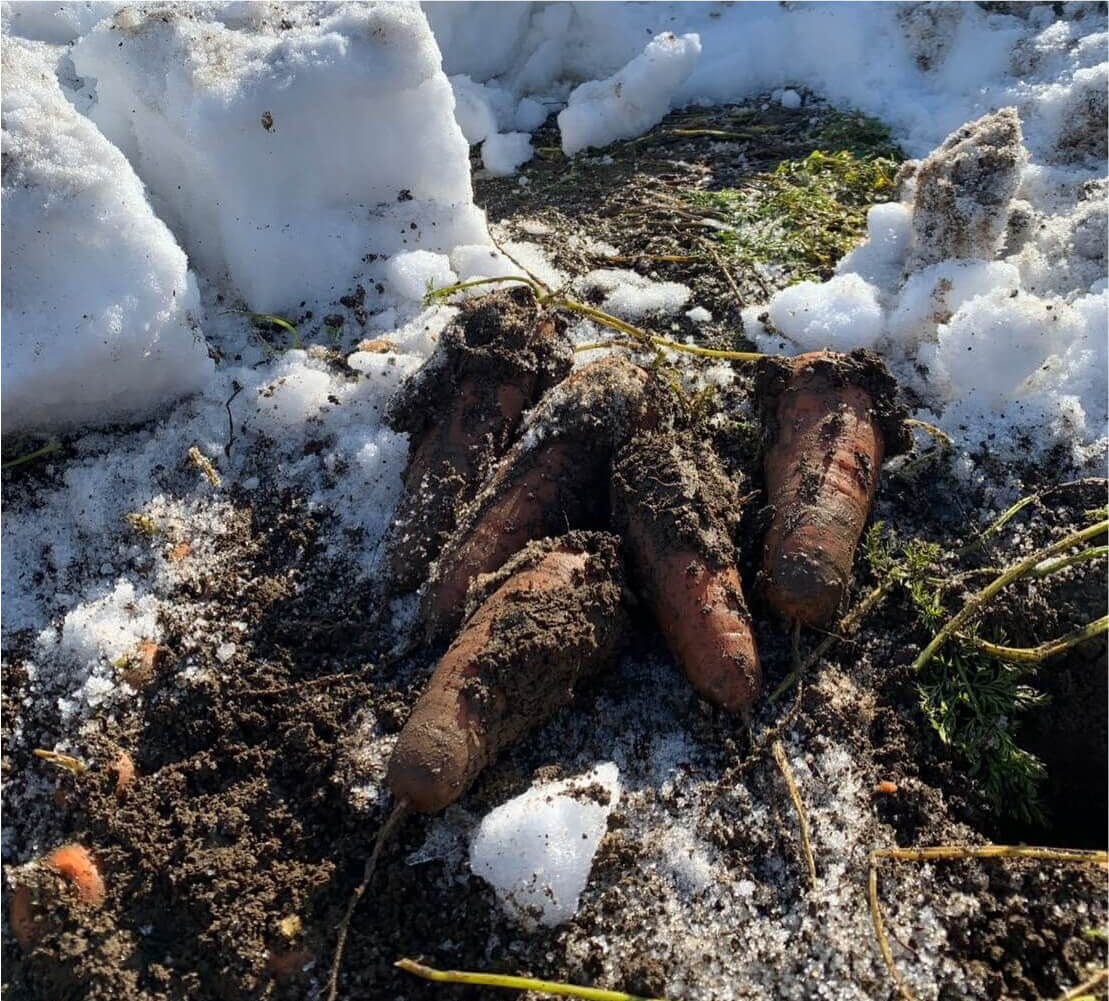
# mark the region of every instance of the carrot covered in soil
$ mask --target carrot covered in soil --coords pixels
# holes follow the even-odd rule
[[[572,352],[560,316],[541,313],[529,288],[520,288],[471,301],[443,334],[437,351],[391,401],[385,420],[395,430],[410,433],[409,460],[404,479],[405,491],[385,543],[390,582],[397,593],[412,590],[422,582],[444,539],[454,530],[456,510],[467,501],[508,446],[524,411],[532,406],[548,388],[564,379],[572,367]]]
[[[401,733],[388,766],[387,783],[397,800],[420,812],[436,812],[458,799],[501,749],[571,700],[576,681],[613,659],[624,641],[628,627],[622,604],[623,582],[617,540],[606,533],[574,532],[560,538],[532,542],[498,572],[478,579],[471,590],[465,627],[442,659]]]
[[[459,519],[459,533],[444,548],[432,572],[423,601],[423,613],[428,636],[433,640],[449,634],[460,623],[468,585],[481,574],[495,572],[529,540],[563,534],[572,528],[598,528],[605,518],[607,502],[605,480],[616,443],[625,428],[653,424],[666,401],[648,390],[648,375],[623,357],[612,356],[581,369],[554,390],[530,414],[520,442],[508,454]]]
[[[822,626],[834,617],[849,583],[854,554],[870,511],[882,461],[907,449],[910,437],[903,423],[904,413],[895,403],[896,383],[876,354],[861,350],[846,354],[819,351],[789,359],[767,359],[760,368],[758,388],[766,426],[764,469],[768,499],[774,515],[765,539],[762,564],[767,602],[784,620]]]
[[[29,880],[18,884],[11,893],[9,917],[13,932],[23,949],[31,949],[40,936],[43,912],[58,902],[57,887],[57,876],[61,876],[73,889],[77,900],[85,906],[98,907],[103,901],[105,894],[104,880],[96,863],[88,849],[79,844],[73,843],[59,847],[39,863],[33,863],[27,869]],[[53,883],[43,869],[53,872]]]
[[[695,450],[674,432],[654,432],[634,436],[617,457],[611,482],[613,516],[625,542],[636,582],[673,653],[696,690],[707,699],[732,712],[743,712],[753,703],[761,687],[761,669],[738,573],[732,538],[740,507],[738,493],[710,450]]]

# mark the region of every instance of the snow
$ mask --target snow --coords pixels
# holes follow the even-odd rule
[[[414,301],[421,301],[429,288],[438,288],[447,286],[456,282],[456,276],[451,269],[449,258],[445,255],[422,250],[417,250],[394,255],[385,267],[385,275],[393,291],[402,298]]]
[[[445,253],[458,243],[475,243],[486,236],[482,213],[472,205],[467,144],[452,116],[452,89],[441,67],[438,46],[417,6],[382,3],[333,7],[317,20],[310,5],[290,7],[293,28],[283,31],[205,18],[206,8],[158,10],[145,17],[129,7],[82,38],[71,51],[77,73],[97,80],[97,101],[89,115],[131,160],[159,209],[197,266],[214,277],[226,273],[252,310],[273,313],[294,309],[301,301],[339,295],[363,273],[362,257],[420,249]]]
[[[53,430],[83,424],[142,420],[164,407],[167,401],[203,388],[213,369],[200,328],[202,313],[196,283],[172,234],[150,209],[142,185],[124,156],[67,102],[54,75],[52,58],[44,47],[5,36],[3,43],[3,238],[3,423],[5,432]]]
[[[607,818],[619,800],[621,790],[617,766],[609,761],[574,779],[534,786],[526,792],[494,809],[482,820],[470,848],[470,869],[491,884],[506,912],[528,928],[538,923],[552,928],[570,919],[577,910],[579,898],[587,883],[595,852],[606,830]]]
[[[634,137],[656,125],[670,109],[674,93],[691,73],[701,52],[700,38],[694,33],[679,38],[668,32],[653,39],[637,57],[608,79],[582,84],[570,94],[568,107],[558,115],[563,151],[568,156],[590,147],[603,147],[617,139]]]
[[[883,332],[882,313],[875,288],[856,274],[842,274],[823,284],[806,281],[792,286],[777,294],[771,301],[769,310],[770,318],[776,328],[802,351],[826,349],[842,350],[858,347],[873,347]]]
[[[492,175],[505,176],[513,174],[517,168],[532,158],[533,152],[530,135],[523,132],[511,132],[491,135],[483,142],[481,151],[483,165]]]

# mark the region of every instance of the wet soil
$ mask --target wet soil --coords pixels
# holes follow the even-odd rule
[[[240,495],[216,557],[184,575],[134,702],[94,716],[74,735],[52,708],[26,713],[35,637],[17,636],[3,654],[5,836],[44,851],[69,840],[88,845],[102,870],[108,892],[100,909],[82,908],[51,874],[5,870],[5,893],[28,879],[44,887],[41,933],[30,949],[19,946],[4,915],[3,994],[14,1001],[243,1001],[321,997],[339,921],[389,803],[381,787],[385,759],[441,649],[394,653],[388,611],[321,543],[323,520],[295,491]],[[816,763],[802,786],[812,807],[821,868],[847,867],[837,900],[807,896],[792,807],[769,755],[732,771],[751,746],[733,718],[708,706],[678,677],[642,608],[633,650],[617,667],[582,685],[574,702],[487,767],[461,804],[466,816],[479,816],[532,784],[616,752],[655,834],[621,807],[613,813],[577,917],[566,926],[523,933],[502,914],[489,887],[448,854],[411,863],[443,822],[414,816],[399,830],[351,927],[340,998],[479,998],[494,993],[417,982],[392,966],[402,955],[449,967],[535,975],[651,994],[796,998],[813,976],[835,973],[870,998],[895,997],[866,928],[865,859],[871,846],[1027,841],[1105,848],[1106,731],[1105,642],[1082,646],[1030,676],[1053,703],[1013,723],[1048,766],[1046,824],[1018,827],[991,809],[976,778],[925,722],[909,666],[928,636],[900,591],[870,615],[852,641],[834,646],[807,680],[785,739],[791,752]],[[1054,862],[885,863],[880,883],[898,963],[929,974],[937,997],[1052,999],[1105,963],[1105,873]],[[477,180],[477,198],[508,230],[537,215],[553,225],[549,243],[560,265],[580,274],[597,264],[565,239],[569,232],[602,238],[633,258],[663,248],[644,239],[635,219],[660,219],[659,203],[624,212],[680,175],[727,176],[720,145],[661,134],[687,120],[677,115],[611,165],[546,161],[550,184]],[[687,823],[710,848],[730,886],[751,894],[751,923],[778,915],[783,938],[774,948],[749,938],[747,925],[675,924],[672,892],[660,876],[658,831]],[[936,460],[914,473],[885,475],[874,514],[903,535],[937,541],[948,553],[982,529],[980,490]],[[988,619],[1012,645],[1039,643],[1105,613],[1106,567],[1095,564],[1014,590]],[[704,341],[729,346],[742,342],[737,306],[769,297],[764,277],[734,276],[740,297],[719,268],[642,260],[643,273],[686,282],[717,320]],[[1051,494],[1027,516],[1019,542],[1004,534],[979,554],[983,565],[1008,562],[1084,523],[1084,512],[1105,502],[1104,481]],[[748,587],[754,629],[769,690],[793,665],[789,637]],[[743,581],[753,581],[763,527],[758,497],[746,505],[737,537]],[[50,769],[30,752],[69,736],[92,767],[80,776]],[[819,952],[829,915],[856,904],[862,924],[834,957]],[[825,789],[849,780],[862,790],[847,844],[834,839],[840,819]],[[725,467],[749,470],[758,438],[723,432],[715,432]],[[739,986],[722,979],[731,957],[759,948],[769,958],[758,978]],[[229,661],[204,642],[206,622],[240,621],[242,639]],[[676,774],[660,773],[652,763],[662,725],[688,752]],[[139,775],[117,799],[111,763],[122,748],[133,756]],[[776,148],[751,146],[747,160],[804,155],[804,138],[796,135]],[[778,724],[790,709],[789,697],[756,708],[756,731]],[[1019,471],[1029,491],[1070,473],[1040,466]],[[859,554],[850,602],[874,587],[875,577]],[[34,472],[5,501],[33,504]],[[849,762],[820,772],[819,762],[849,747]],[[667,225],[680,242],[684,218],[676,213]],[[991,459],[984,442],[976,461],[988,476]],[[934,927],[943,929],[942,959],[935,956]],[[894,794],[871,792],[880,780],[897,786]],[[942,906],[954,898],[974,900],[961,909]]]

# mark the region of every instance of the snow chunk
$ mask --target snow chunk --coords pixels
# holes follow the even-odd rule
[[[948,400],[973,399],[985,407],[1001,411],[1006,403],[1018,398],[1025,383],[1051,355],[1065,350],[1084,335],[1086,328],[1083,316],[1059,300],[1047,301],[1028,295],[1014,295],[1003,287],[976,297],[963,305],[947,324],[939,325],[937,345],[924,345],[921,354],[937,383],[945,388]]]
[[[479,245],[464,245],[454,248],[450,255],[450,266],[458,276],[458,281],[465,281],[479,277],[489,278],[516,275],[521,269],[491,245],[477,244]]]
[[[281,313],[308,299],[327,300],[350,285],[368,250],[385,255],[420,249],[439,252],[486,238],[483,214],[472,204],[467,143],[454,119],[451,86],[441,69],[438,48],[418,5],[380,3],[323,8],[318,23],[307,17],[285,32],[235,30],[213,19],[217,7],[157,8],[128,28],[102,23],[71,50],[78,74],[97,79],[98,101],[89,114],[129,157],[159,202],[159,210],[200,267],[214,276],[228,273],[253,310]]]
[[[1009,206],[1020,185],[1021,171],[1028,154],[1024,151],[1020,121],[1015,108],[1009,107],[985,116],[956,130],[916,168],[913,214],[913,243],[907,270],[914,271],[948,258],[969,258],[992,259],[1004,237],[1009,214]]]
[[[698,34],[688,34],[679,38],[668,32],[656,36],[639,55],[613,76],[601,81],[591,81],[579,86],[570,94],[568,107],[558,115],[563,151],[568,157],[588,147],[602,147],[617,139],[638,136],[658,123],[670,109],[672,96],[694,69],[701,52],[701,43]]]
[[[867,216],[867,240],[842,258],[836,268],[837,274],[854,273],[884,291],[894,292],[900,284],[912,234],[912,213],[909,206],[898,201],[871,206]]]
[[[490,135],[483,143],[481,152],[483,165],[489,172],[497,176],[507,176],[514,173],[518,167],[532,159],[533,153],[530,134],[522,132]]]
[[[471,845],[470,864],[473,871],[491,884],[507,913],[527,927],[540,923],[551,928],[572,918],[587,881],[597,847],[605,832],[608,815],[618,802],[621,793],[617,766],[611,762],[600,765],[580,777],[551,784],[536,786],[485,816]]]
[[[828,348],[839,350],[872,347],[883,333],[883,319],[876,288],[855,274],[836,275],[826,283],[802,282],[782,290],[773,297],[768,308],[771,320],[777,329],[804,351]]]
[[[196,284],[183,253],[164,224],[152,212],[140,182],[122,154],[67,102],[54,74],[53,60],[44,45],[3,39],[3,287],[2,322],[4,331],[2,420],[5,432],[51,429],[87,423],[144,420],[168,401],[203,388],[213,369],[198,323],[201,311]]]
[[[693,322],[697,324],[701,324],[711,322],[712,318],[712,314],[704,307],[698,306],[686,312],[686,316]]]
[[[525,132],[533,132],[545,122],[548,116],[548,110],[543,104],[530,98],[525,98],[520,101],[515,113],[515,125],[518,130]]]
[[[786,89],[781,92],[778,99],[781,106],[789,110],[795,110],[801,107],[801,98],[797,91],[790,89]]]
[[[385,270],[387,279],[393,291],[403,298],[415,301],[421,301],[428,290],[429,283],[432,288],[441,288],[455,283],[457,278],[450,266],[450,262],[447,256],[422,250],[418,250],[395,255],[389,260]]]

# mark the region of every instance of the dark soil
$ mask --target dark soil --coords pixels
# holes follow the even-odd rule
[[[504,917],[489,887],[449,857],[409,863],[441,821],[413,816],[397,832],[351,925],[340,998],[478,998],[494,993],[422,983],[393,968],[402,955],[447,967],[528,974],[655,995],[674,990],[705,999],[726,988],[733,958],[762,949],[766,966],[735,997],[804,997],[812,977],[835,976],[870,998],[894,997],[866,922],[865,861],[871,847],[1017,841],[1105,848],[1106,784],[1105,642],[1085,645],[1029,676],[1053,703],[1016,721],[1022,742],[1047,762],[1046,824],[1017,827],[989,803],[977,778],[925,721],[909,665],[928,637],[904,591],[897,591],[815,667],[783,738],[793,754],[814,764],[805,782],[822,872],[848,867],[834,894],[808,895],[794,814],[770,755],[733,769],[752,746],[733,718],[703,703],[676,673],[651,622],[642,616],[632,651],[618,666],[582,686],[574,703],[509,749],[481,775],[454,818],[479,816],[532,784],[615,754],[637,806],[614,811],[577,916],[565,926],[525,933]],[[19,947],[4,916],[3,993],[13,1001],[238,1001],[319,997],[330,964],[336,928],[389,804],[381,786],[385,759],[440,650],[391,653],[390,614],[321,543],[321,516],[293,492],[233,497],[238,513],[215,558],[186,577],[164,622],[165,639],[134,702],[93,717],[79,734],[67,734],[52,710],[29,716],[22,707],[35,638],[21,635],[3,652],[5,836],[42,854],[67,840],[88,845],[102,868],[108,895],[100,910],[83,908],[48,874],[6,870],[6,889],[31,879],[53,894],[33,949]],[[1052,862],[883,863],[880,891],[898,963],[930,976],[941,997],[1053,999],[1105,962],[1105,872]],[[656,196],[678,177],[734,181],[720,144],[665,135],[690,116],[673,116],[643,141],[612,149],[613,162],[543,160],[527,190],[506,181],[477,181],[477,200],[511,231],[521,216],[549,220],[556,263],[578,274],[596,265],[565,239],[572,232],[610,241],[647,274],[686,282],[716,318],[705,341],[730,346],[742,342],[738,306],[770,296],[762,277],[725,274],[710,262],[664,263],[642,257],[691,247],[693,223]],[[938,460],[884,477],[875,514],[902,536],[937,541],[947,555],[979,532],[982,495]],[[1014,589],[987,618],[1011,646],[1045,641],[1105,613],[1104,562]],[[749,921],[713,926],[712,907],[672,914],[673,892],[658,868],[671,853],[658,838],[690,821],[727,870],[726,893],[750,885]],[[1001,534],[977,556],[982,565],[1006,563],[1085,523],[1083,512],[1105,502],[1104,482],[1052,493],[1023,517],[1024,535]],[[771,691],[791,669],[790,639],[749,587],[758,650]],[[724,421],[715,431],[725,466],[750,469],[757,435],[744,437],[742,415],[726,409],[747,385],[719,395]],[[73,737],[92,767],[80,776],[51,770],[30,751]],[[772,143],[747,147],[747,165],[802,155],[813,144],[792,124]],[[752,582],[762,531],[757,497],[745,507],[738,539],[743,579]],[[205,620],[245,623],[235,655],[226,663],[203,641]],[[895,783],[896,794],[867,793],[853,818],[836,814],[837,783]],[[659,772],[654,741],[678,734],[689,750],[676,774]],[[827,923],[849,905],[859,913],[857,934],[829,954]],[[122,748],[133,756],[139,772],[120,800],[108,765]],[[757,706],[755,733],[780,723],[790,710],[790,697]],[[876,582],[862,554],[856,558],[851,605]],[[1069,473],[1040,467],[1020,471],[1030,491]],[[754,927],[781,929],[778,946],[748,937]],[[853,842],[832,849],[839,822],[851,820]],[[33,478],[4,501],[33,504]],[[819,764],[844,747],[851,751],[840,772]]]

